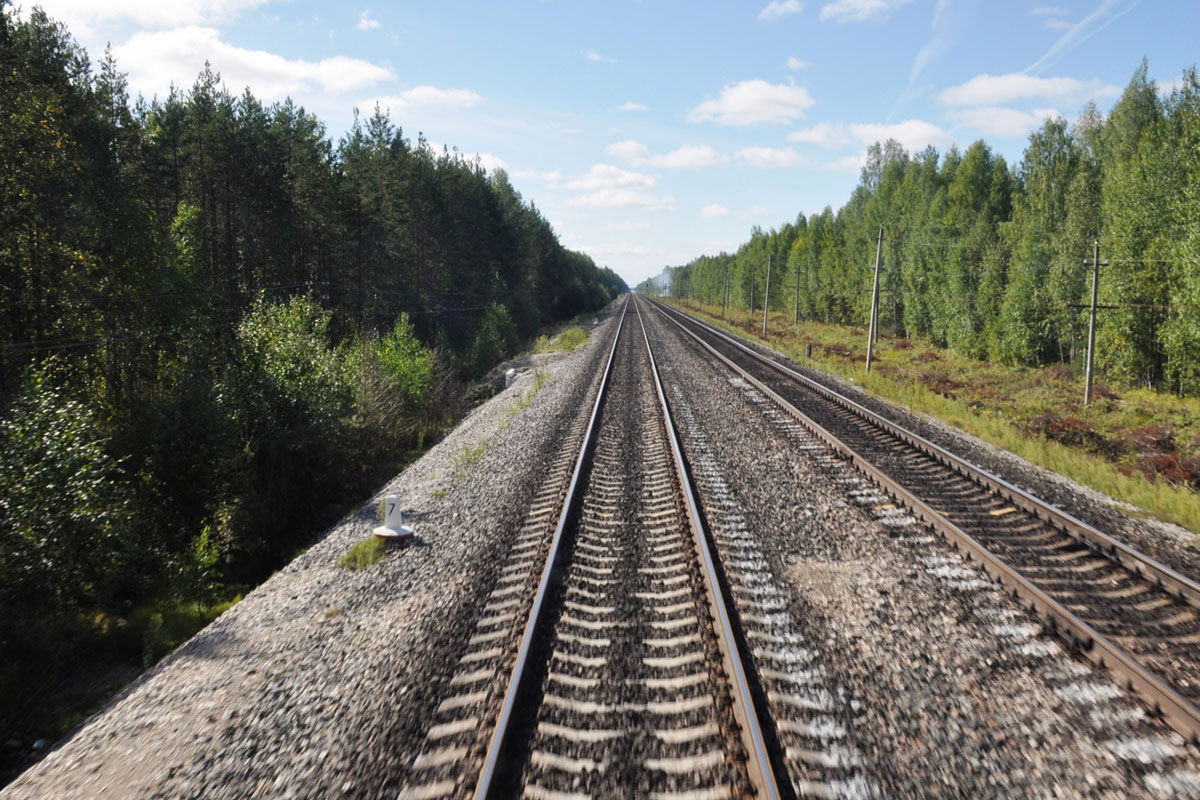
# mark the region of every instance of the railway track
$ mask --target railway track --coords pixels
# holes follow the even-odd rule
[[[859,491],[858,502],[890,510],[895,503],[905,506],[887,517],[897,527],[912,524],[915,517],[934,527],[1042,616],[1051,628],[1093,661],[1109,669],[1188,739],[1200,743],[1200,585],[1040,499],[884,418],[826,386],[749,347],[721,331],[667,306],[656,304],[656,308],[688,338],[766,395],[800,424],[854,464],[876,487]]]
[[[635,299],[626,304],[584,435],[567,438],[575,451],[559,460],[573,465],[565,493],[549,488],[564,477],[553,469],[546,491],[514,543],[513,561],[503,567],[428,735],[425,749],[415,760],[400,798],[472,797],[525,797],[549,800],[582,800],[589,797],[648,797],[678,800],[781,796],[775,776],[781,757],[770,726],[761,726],[752,665],[748,670],[700,516]],[[545,521],[548,516],[558,521],[549,535]]]

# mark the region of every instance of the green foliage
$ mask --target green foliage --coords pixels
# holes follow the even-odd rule
[[[468,359],[471,368],[475,373],[480,374],[501,361],[516,350],[518,342],[516,328],[511,319],[506,308],[498,302],[492,302],[485,311],[476,331]]]
[[[389,391],[393,392],[403,410],[412,413],[425,410],[431,399],[435,361],[435,354],[419,342],[407,315],[402,313],[394,323],[393,330],[379,339],[374,348],[374,355],[387,382]]]
[[[387,542],[377,537],[372,536],[353,545],[342,557],[339,561],[339,566],[350,571],[356,571],[364,569],[380,561],[386,553]]]
[[[1020,365],[1079,364],[1086,360],[1087,313],[1078,307],[1090,300],[1090,260],[1098,239],[1101,253],[1100,304],[1114,307],[1100,311],[1095,360],[1102,375],[1123,385],[1167,388],[1183,394],[1200,394],[1200,342],[1197,227],[1200,216],[1200,159],[1197,146],[1200,81],[1190,68],[1169,97],[1161,97],[1143,61],[1106,119],[1089,103],[1072,128],[1063,117],[1048,119],[1031,134],[1019,165],[1011,167],[981,140],[962,151],[908,153],[893,140],[870,146],[858,186],[836,214],[830,207],[769,232],[756,228],[736,252],[703,257],[667,271],[670,294],[683,300],[757,311],[768,300],[771,309],[809,321],[867,325],[875,248],[880,225],[884,228],[880,290],[880,330],[902,337],[927,337],[967,357]],[[772,264],[770,298],[765,297],[767,263]]]
[[[117,463],[106,452],[88,408],[57,393],[40,375],[33,378],[0,419],[0,597],[11,610],[17,602],[48,602],[60,612],[105,600],[123,556],[122,529],[128,518],[128,494]]]
[[[589,338],[589,333],[581,328],[575,327],[569,327],[553,337],[545,336],[539,336],[535,343],[534,352],[541,353],[563,352],[568,353],[573,352],[586,344]]]

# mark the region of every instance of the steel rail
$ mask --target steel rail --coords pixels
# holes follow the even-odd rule
[[[954,523],[864,458],[851,447],[826,430],[768,386],[705,341],[655,304],[663,316],[836,451],[847,455],[854,465],[898,501],[908,506],[916,515],[981,564],[987,572],[1032,606],[1057,633],[1077,644],[1088,658],[1122,677],[1130,689],[1139,693],[1158,710],[1170,725],[1191,741],[1200,743],[1200,709],[1160,678],[1145,668],[1134,658],[1044,592]],[[776,364],[720,332],[714,331],[762,362],[786,374],[798,377],[807,385],[819,385],[791,370]],[[826,388],[822,395],[836,395],[857,408],[863,408]],[[882,418],[866,409],[871,421]]]
[[[665,428],[670,442],[677,477],[686,505],[688,520],[705,579],[706,593],[725,667],[734,689],[733,712],[739,726],[743,744],[749,757],[747,765],[750,781],[758,790],[758,796],[775,800],[781,796],[777,780],[748,681],[743,659],[733,630],[731,617],[720,587],[715,561],[705,528],[700,518],[697,501],[683,456],[639,305],[635,302],[639,322],[641,326]]]
[[[631,299],[627,296],[617,328],[599,387],[547,556],[500,712],[473,795],[476,800],[486,800],[493,790],[501,753],[506,743],[510,721],[526,675],[526,667],[540,619],[542,607],[556,570],[558,554],[564,531],[577,499],[577,491],[587,455],[595,439],[596,424],[606,393],[616,350],[622,334],[625,316]]]
[[[1200,584],[1150,557],[992,473],[967,461],[942,447],[904,428],[834,390],[756,351],[725,333],[692,316],[669,307],[665,307],[743,351],[761,363],[800,383],[849,411],[863,417],[967,478],[972,480],[1071,536],[1091,549],[1117,561],[1130,570],[1160,585],[1165,591],[1200,609]]]

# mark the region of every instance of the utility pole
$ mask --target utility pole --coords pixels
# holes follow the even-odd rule
[[[1094,243],[1094,250],[1092,263],[1093,269],[1090,310],[1090,315],[1086,369],[1085,396],[1085,406],[1090,406],[1093,394],[1094,360],[1095,333],[1097,314],[1098,288],[1098,273],[1100,265],[1100,254],[1098,238]]]
[[[729,268],[727,263],[725,267],[723,300],[722,309],[722,320],[724,321],[726,317],[726,309],[728,298],[728,274]]]
[[[878,323],[877,319],[879,291],[879,281],[884,228],[881,224],[879,230],[873,284],[866,364],[866,372],[870,372],[874,346],[876,339]]]
[[[764,340],[767,338],[767,327],[769,308],[769,294],[771,267],[771,256],[769,253],[768,260],[768,267],[766,279],[766,283],[764,300],[763,323],[762,333]]]

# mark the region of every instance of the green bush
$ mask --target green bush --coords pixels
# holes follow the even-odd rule
[[[493,300],[486,310],[476,331],[469,357],[469,367],[475,374],[482,374],[516,350],[518,343],[517,331],[505,306]]]
[[[127,516],[127,496],[117,463],[107,453],[88,408],[59,394],[39,376],[33,378],[0,420],[0,596],[6,603],[35,599],[61,612],[103,600],[122,557],[121,535]]]

